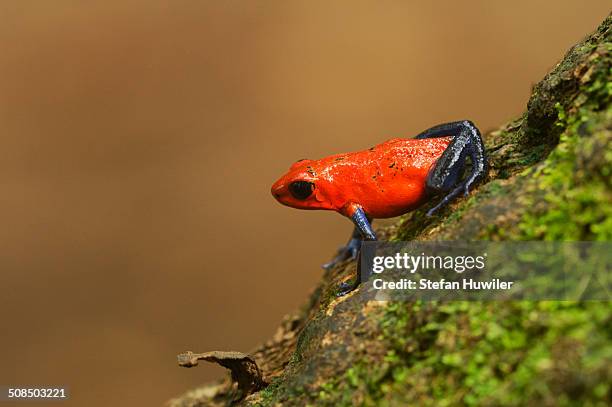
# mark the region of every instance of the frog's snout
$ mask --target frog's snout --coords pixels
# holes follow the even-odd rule
[[[274,197],[280,202],[282,202],[281,199],[283,197],[286,187],[285,189],[285,184],[282,180],[278,180],[272,185],[271,192]]]

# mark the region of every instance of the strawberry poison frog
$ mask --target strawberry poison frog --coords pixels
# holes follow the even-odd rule
[[[273,195],[281,204],[300,209],[336,211],[351,219],[355,227],[349,242],[339,250],[335,258],[323,266],[326,270],[347,259],[357,257],[363,240],[377,240],[371,225],[372,219],[394,217],[414,210],[435,196],[443,195],[442,199],[427,212],[428,217],[463,193],[467,196],[471,188],[485,176],[487,169],[487,161],[480,132],[472,122],[466,120],[434,126],[413,138],[405,139],[395,138],[363,151],[334,155],[316,160],[303,159],[296,162],[290,167],[289,171],[274,183],[271,190]],[[354,284],[342,283],[339,296],[350,292],[360,284],[359,268]],[[471,164],[469,173],[464,177],[468,157]]]

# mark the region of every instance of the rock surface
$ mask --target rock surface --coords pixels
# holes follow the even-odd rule
[[[341,298],[335,298],[336,286],[353,275],[356,265],[349,261],[328,271],[299,314],[287,316],[272,339],[251,353],[269,385],[240,401],[241,405],[400,405],[517,405],[612,405],[612,308],[608,302],[435,302],[389,303],[368,300],[359,290]],[[610,104],[612,89],[612,16],[608,16],[593,34],[569,50],[560,63],[535,86],[523,116],[484,136],[490,163],[489,177],[467,198],[458,200],[433,218],[424,217],[428,206],[403,217],[396,223],[378,231],[381,240],[612,240],[612,195],[610,182],[612,171],[612,111]],[[236,397],[236,386],[228,379],[189,392],[169,402],[172,407],[229,405]]]

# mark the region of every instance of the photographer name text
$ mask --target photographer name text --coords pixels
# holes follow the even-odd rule
[[[448,270],[460,274],[466,271],[480,272],[484,270],[487,256],[486,252],[479,256],[433,256],[422,253],[418,255],[412,255],[405,253],[397,253],[392,256],[377,256],[373,258],[372,270],[373,274],[380,274],[387,270],[403,271],[405,273],[413,274],[418,271],[435,270]],[[425,278],[412,279],[402,278],[395,281],[387,281],[381,278],[377,278],[372,281],[374,289],[381,290],[511,290],[515,281],[505,281],[495,277],[486,281],[470,278],[454,279],[450,281],[443,278],[437,280]]]
[[[471,279],[463,279],[459,281],[446,281],[445,279],[433,280],[423,278],[417,281],[404,278],[397,281],[386,281],[382,279],[374,279],[372,283],[374,288],[378,290],[510,290],[515,282],[511,281],[504,281],[496,278],[488,281],[482,281]]]

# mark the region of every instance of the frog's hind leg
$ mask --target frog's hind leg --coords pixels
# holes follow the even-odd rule
[[[377,240],[371,226],[372,218],[365,214],[365,213],[361,208],[357,208],[351,216],[351,219],[355,225],[353,232],[349,240],[345,246],[340,247],[335,257],[329,262],[322,265],[323,268],[327,270],[332,268],[343,261],[350,259],[352,260],[357,259],[364,237],[368,240]]]
[[[442,200],[434,207],[427,212],[428,217],[449,203],[463,191],[466,197],[471,187],[486,175],[487,164],[484,146],[481,135],[477,127],[470,121],[465,120],[439,125],[431,128],[416,136],[417,139],[452,137],[452,141],[429,172],[427,177],[426,184],[428,191],[435,194],[446,193]],[[462,177],[466,164],[466,157],[469,157],[471,162],[471,173],[462,181]]]
[[[346,260],[351,259],[353,260],[357,258],[361,245],[362,239],[362,235],[359,228],[356,225],[349,240],[346,245],[340,247],[337,252],[335,257],[330,261],[321,266],[326,270],[328,270],[332,268],[336,265]]]

